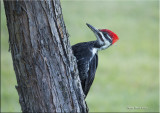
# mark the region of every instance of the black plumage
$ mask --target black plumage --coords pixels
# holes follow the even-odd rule
[[[110,30],[106,29],[97,29],[91,25],[87,23],[85,24],[92,30],[95,35],[97,39],[98,40],[94,41],[79,43],[77,44],[72,46],[72,48],[75,58],[76,56],[79,73],[79,75],[81,82],[82,88],[85,95],[86,97],[88,93],[95,77],[96,70],[98,65],[98,57],[97,53],[98,51],[106,49],[116,42],[119,38],[118,37],[115,33]]]
[[[93,53],[93,48],[95,47],[96,43],[96,41],[90,41],[92,42],[87,42],[79,43],[75,45],[72,46],[72,48],[75,58],[76,56],[79,73],[79,75],[81,82],[82,88],[85,95],[86,97],[88,93],[95,77],[95,75],[98,63],[98,58],[97,53]]]

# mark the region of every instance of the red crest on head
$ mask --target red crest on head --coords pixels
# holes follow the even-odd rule
[[[117,35],[113,32],[111,30],[105,29],[100,29],[100,31],[105,32],[106,32],[110,35],[108,36],[111,36],[112,40],[112,44],[115,44],[113,43],[117,42],[118,38],[119,39]]]

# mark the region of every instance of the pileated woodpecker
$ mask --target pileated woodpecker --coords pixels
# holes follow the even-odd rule
[[[99,50],[103,50],[107,48],[113,44],[119,39],[117,35],[113,32],[111,30],[105,29],[97,29],[91,25],[86,23],[86,24],[94,33],[97,39],[98,40],[94,41],[79,43],[77,44],[72,46],[73,53],[77,60],[78,69],[79,71],[79,75],[81,82],[82,88],[85,95],[85,97],[86,97],[89,91],[95,77],[96,70],[98,65],[98,52]]]

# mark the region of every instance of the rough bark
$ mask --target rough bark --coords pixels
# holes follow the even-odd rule
[[[19,96],[19,101],[23,112],[88,112],[87,106],[84,100],[83,93],[78,75],[77,65],[76,64],[75,57],[73,56],[62,14],[61,8],[59,0],[43,1],[4,1],[5,9],[7,19],[7,23],[9,34],[9,41],[11,53],[12,54],[13,64],[17,80],[17,84],[16,88],[18,92]]]

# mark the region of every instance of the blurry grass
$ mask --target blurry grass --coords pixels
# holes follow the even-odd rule
[[[151,111],[149,112],[158,111],[158,47],[158,26],[159,22],[158,17],[158,1],[150,2],[152,1],[119,1],[115,2],[111,1],[97,1],[89,2],[91,1],[82,2],[62,2],[63,13],[65,21],[68,31],[71,36],[70,39],[72,45],[80,42],[87,41],[95,40],[94,34],[88,28],[85,24],[86,22],[98,28],[105,28],[113,30],[118,35],[120,39],[117,44],[109,48],[108,50],[99,52],[99,64],[98,69],[96,73],[96,77],[90,92],[87,98],[87,102],[91,112],[105,111],[112,112],[120,111],[123,112],[142,112]],[[147,107],[147,109],[137,109],[131,110],[126,107]]]
[[[159,38],[158,31],[159,18],[158,11],[158,1],[100,1],[69,1],[61,1],[64,19],[66,24],[67,29],[70,35],[70,40],[72,45],[80,42],[87,41],[95,40],[96,39],[91,31],[87,27],[85,24],[87,22],[94,26],[98,28],[106,28],[112,30],[119,36],[120,40],[115,45],[104,51],[99,52],[99,62],[98,69],[96,73],[96,77],[90,92],[86,100],[90,109],[90,112],[105,112],[103,111],[114,112],[118,111],[121,112],[158,112],[159,107],[158,104],[158,63],[158,42],[159,44],[158,36]],[[20,106],[18,102],[18,96],[17,92],[15,88],[16,82],[16,78],[14,73],[13,68],[11,57],[8,51],[8,34],[6,26],[6,22],[3,7],[1,7],[1,69],[1,89],[2,93],[1,98],[1,103],[2,105],[1,110],[4,112],[15,112],[20,111]],[[127,109],[127,107],[147,107],[147,109]]]

